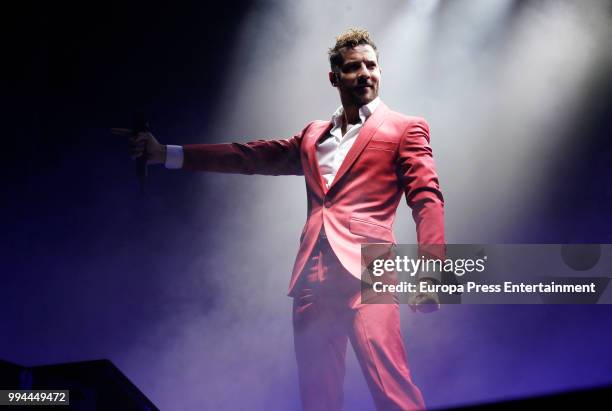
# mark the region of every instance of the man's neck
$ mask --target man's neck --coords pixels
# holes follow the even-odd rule
[[[343,112],[344,110],[343,119],[346,124],[355,124],[359,121],[360,117],[359,112],[360,107],[358,107],[354,105],[349,105],[351,106],[343,106]]]
[[[354,124],[358,123],[360,119],[359,112],[359,107],[352,105],[350,106],[343,106],[342,127],[342,135],[345,134],[349,124]]]

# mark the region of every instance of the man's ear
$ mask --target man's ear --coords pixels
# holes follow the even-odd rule
[[[329,80],[331,84],[333,87],[337,87],[338,83],[338,76],[336,72],[330,71],[328,75],[329,76]]]

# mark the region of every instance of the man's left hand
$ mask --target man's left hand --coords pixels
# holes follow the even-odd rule
[[[434,312],[440,309],[440,302],[438,294],[435,292],[419,292],[410,296],[409,307],[414,312],[429,313]],[[429,284],[434,284],[433,280],[425,279],[423,281]]]

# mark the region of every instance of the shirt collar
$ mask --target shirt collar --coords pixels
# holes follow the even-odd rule
[[[380,102],[380,97],[377,97],[369,103],[360,107],[359,112],[360,122],[363,123],[372,115],[378,106]],[[342,124],[342,117],[344,113],[344,110],[341,104],[332,115],[332,123],[334,128],[339,128]]]

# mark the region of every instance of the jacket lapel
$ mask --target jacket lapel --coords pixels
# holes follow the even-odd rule
[[[322,177],[316,153],[316,143],[332,129],[332,122],[329,121],[320,123],[309,132],[306,141],[306,145],[305,150],[309,166],[312,172],[308,173],[312,179],[312,186],[319,188],[321,197],[325,196],[326,186]]]
[[[364,149],[375,133],[382,124],[389,110],[387,106],[381,101],[375,111],[366,121],[360,131],[356,139],[341,165],[328,191],[331,191],[336,184],[349,169]]]

